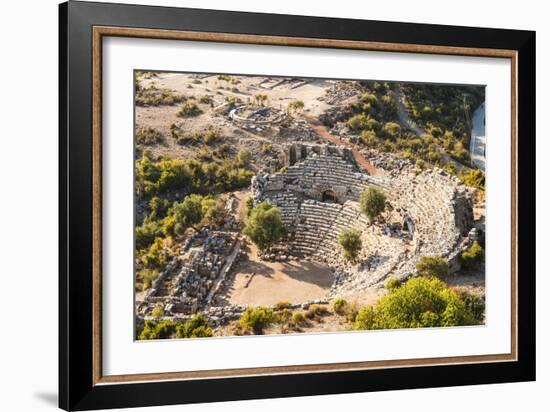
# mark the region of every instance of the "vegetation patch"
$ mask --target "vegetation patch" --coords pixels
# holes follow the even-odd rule
[[[429,327],[456,326],[474,325],[482,323],[479,317],[480,311],[473,313],[471,304],[466,304],[465,299],[456,292],[448,287],[440,280],[434,277],[429,278],[419,277],[412,278],[400,287],[392,290],[387,296],[382,297],[375,306],[366,306],[359,311],[354,324],[355,330],[391,329]]]
[[[161,132],[156,129],[152,127],[139,127],[136,132],[136,141],[138,144],[149,145],[153,145],[162,142],[163,136]]]

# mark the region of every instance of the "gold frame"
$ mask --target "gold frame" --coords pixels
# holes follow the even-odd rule
[[[518,293],[517,276],[517,183],[517,52],[512,50],[471,48],[326,39],[321,39],[222,33],[98,26],[93,26],[93,109],[92,164],[93,186],[93,347],[93,385],[158,381],[200,379],[285,374],[310,373],[405,367],[516,361],[518,352],[517,331],[517,297]],[[512,149],[511,164],[512,194],[511,291],[511,353],[505,354],[462,356],[341,363],[229,369],[197,371],[137,374],[127,375],[103,375],[102,369],[102,207],[102,41],[105,36],[232,43],[363,50],[374,51],[507,58],[511,60],[512,91],[511,117]]]

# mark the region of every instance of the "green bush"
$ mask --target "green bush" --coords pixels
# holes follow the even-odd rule
[[[141,282],[142,287],[140,288],[144,291],[150,288],[153,282],[157,279],[159,275],[159,271],[155,269],[144,268],[138,272],[137,271],[136,280],[137,282]]]
[[[154,242],[156,238],[162,235],[162,228],[158,221],[155,220],[148,217],[146,217],[142,225],[136,227],[135,232],[135,243],[136,249],[140,250],[149,247]]]
[[[377,217],[385,210],[385,206],[386,198],[385,194],[378,189],[371,186],[368,190],[362,193],[360,199],[360,204],[362,212],[372,221]]]
[[[246,216],[249,217],[250,217],[251,214],[254,207],[254,200],[252,196],[248,196],[245,202],[245,206],[244,211]]]
[[[280,311],[284,309],[289,309],[291,305],[289,301],[278,301],[274,306],[275,310]]]
[[[361,114],[355,115],[350,118],[347,122],[347,126],[351,129],[355,131],[363,130],[367,128],[368,117],[364,114],[363,113]]]
[[[393,139],[397,138],[400,133],[401,129],[401,127],[398,123],[392,122],[387,122],[384,126],[382,130],[386,136]]]
[[[438,278],[443,278],[449,274],[449,266],[446,260],[439,256],[422,256],[416,265],[417,272],[420,276],[429,277],[434,276]]]
[[[152,313],[151,313],[153,317],[158,318],[163,317],[164,315],[164,306],[160,303],[153,308]]]
[[[482,296],[464,291],[460,291],[458,292],[467,308],[471,311],[474,317],[477,321],[481,323],[484,321],[485,313],[485,300],[484,296]]]
[[[262,334],[264,329],[272,323],[274,319],[274,315],[272,310],[268,308],[264,307],[257,307],[255,308],[247,308],[240,318],[240,324],[245,327],[251,330],[255,334]]]
[[[328,309],[324,306],[322,306],[317,304],[313,304],[309,306],[304,315],[306,319],[319,321],[321,317],[327,314],[328,314]]]
[[[479,323],[470,309],[456,292],[449,288],[440,280],[433,277],[429,278],[419,277],[410,279],[400,287],[392,290],[389,294],[381,298],[375,307],[364,307],[358,314],[355,323],[355,329],[361,330],[366,329],[390,329],[474,325]]]
[[[483,260],[484,256],[484,251],[480,244],[475,240],[470,247],[465,251],[461,254],[462,261],[466,266],[471,268],[477,266]]]
[[[195,117],[201,114],[202,110],[198,107],[196,103],[190,102],[186,102],[180,109],[177,114],[178,117],[184,117],[182,118],[191,117]]]
[[[141,127],[136,130],[136,141],[138,144],[151,145],[161,142],[163,140],[163,136],[161,132],[156,129],[152,127]]]
[[[342,316],[345,312],[345,308],[346,310],[347,303],[346,299],[342,298],[337,298],[332,302],[332,307],[334,312]]]
[[[164,88],[158,88],[153,84],[151,84],[146,88],[139,87],[139,83],[137,83],[135,101],[137,106],[151,106],[172,105],[185,102],[188,99],[185,95],[177,93],[173,90]]]
[[[286,233],[286,229],[282,223],[280,210],[272,205],[270,202],[265,201],[253,208],[247,223],[244,229],[244,233],[262,250],[264,250],[275,243],[279,242]]]
[[[397,279],[399,278],[392,277],[388,279],[385,285],[385,288],[390,291],[391,291],[401,286],[401,280]]]
[[[208,145],[212,145],[220,140],[220,133],[217,129],[210,128],[204,133],[203,138],[204,142]]]
[[[303,326],[306,322],[306,320],[304,314],[301,312],[295,312],[292,317],[292,319],[293,323],[297,326]]]
[[[353,229],[345,229],[340,232],[338,239],[339,243],[343,250],[344,256],[345,259],[350,261],[355,262],[360,252],[362,247],[362,243],[359,230]]]
[[[239,167],[248,168],[250,165],[252,159],[252,155],[250,151],[247,149],[240,149],[237,155],[237,164]]]
[[[208,323],[207,319],[204,315],[199,313],[191,319],[187,321],[182,325],[178,326],[176,334],[176,338],[192,338],[209,337],[213,336],[212,330]]]
[[[459,178],[462,180],[465,185],[476,188],[481,190],[485,190],[485,174],[481,170],[477,169],[473,169],[464,171],[459,174]]]
[[[141,260],[143,264],[146,268],[155,269],[162,269],[166,265],[168,258],[168,252],[165,250],[162,239],[157,237],[147,251],[141,256]]]
[[[141,340],[167,339],[172,337],[176,331],[177,324],[172,321],[158,321],[146,320],[144,328],[138,336],[138,340]]]

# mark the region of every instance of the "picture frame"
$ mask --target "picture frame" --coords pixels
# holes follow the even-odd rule
[[[535,380],[535,32],[526,31],[296,16],[69,1],[59,6],[59,125],[59,407],[66,410],[84,410],[330,394],[526,381]],[[483,57],[509,60],[511,69],[511,98],[510,117],[511,141],[510,176],[500,178],[511,183],[511,241],[510,352],[505,354],[432,357],[355,362],[333,362],[209,370],[151,372],[138,374],[105,375],[103,371],[103,331],[105,315],[103,311],[103,186],[109,176],[103,173],[103,121],[104,116],[102,72],[103,42],[107,38],[149,39],[229,44],[312,48],[442,56]]]

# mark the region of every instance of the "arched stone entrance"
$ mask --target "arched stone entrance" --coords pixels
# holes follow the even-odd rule
[[[289,166],[291,166],[295,164],[297,160],[297,156],[296,149],[295,145],[291,145],[289,148],[288,157],[288,162]]]
[[[332,203],[337,203],[338,201],[336,194],[333,190],[325,190],[322,194],[322,200],[323,202]]]

